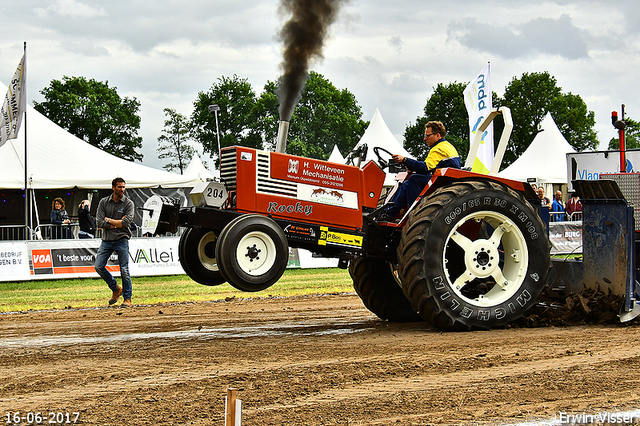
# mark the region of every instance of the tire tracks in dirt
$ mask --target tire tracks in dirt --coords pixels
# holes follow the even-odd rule
[[[115,424],[114,405],[130,412],[130,425],[204,425],[221,423],[225,387],[235,387],[244,403],[244,424],[276,425],[357,424],[367,425],[488,424],[503,420],[553,417],[559,410],[610,409],[640,402],[640,381],[635,373],[640,356],[640,328],[636,326],[588,326],[499,330],[467,333],[440,333],[423,323],[392,324],[377,320],[363,309],[355,296],[246,301],[238,303],[136,308],[117,315],[117,311],[57,312],[1,317],[0,364],[6,382],[0,385],[0,412],[38,410],[44,408],[82,410],[84,424]],[[20,345],[20,339],[38,339],[43,333],[60,339],[56,345]],[[148,337],[123,341],[118,335],[145,333]],[[81,340],[64,340],[72,335]]]

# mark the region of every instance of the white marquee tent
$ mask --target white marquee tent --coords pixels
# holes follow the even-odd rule
[[[192,187],[201,180],[197,176],[173,174],[119,158],[105,152],[87,143],[64,130],[31,107],[27,106],[26,126],[23,119],[18,138],[7,141],[0,149],[0,189],[17,189],[24,188],[25,174],[24,170],[25,142],[24,132],[26,127],[28,148],[27,152],[29,187],[33,189],[51,189],[74,188],[99,189],[110,188],[112,179],[119,176],[126,180],[128,188],[149,188],[161,186],[166,188],[181,187]],[[7,88],[0,82],[0,93],[4,94]]]
[[[345,159],[340,152],[337,146],[338,145],[334,145],[332,152],[327,161],[344,164],[345,160]]]
[[[542,131],[538,133],[528,148],[520,157],[504,170],[497,174],[502,177],[525,182],[529,178],[538,178],[539,183],[554,184],[567,183],[567,173],[566,154],[576,152],[572,146],[568,143],[559,130],[550,113],[547,113],[541,124]]]
[[[398,141],[389,129],[379,110],[377,108],[372,119],[361,139],[354,148],[355,150],[366,143],[368,149],[366,157],[362,164],[366,164],[370,160],[377,160],[373,147],[381,147],[393,154],[400,154],[406,157],[412,157]],[[385,185],[395,185],[395,174],[386,173]],[[387,153],[381,153],[382,157],[386,160],[390,158]]]
[[[198,154],[194,154],[189,164],[185,170],[183,175],[197,178],[202,181],[213,180],[214,178],[214,174],[219,177],[219,171],[217,170],[213,173],[206,168],[202,162]]]
[[[397,140],[389,129],[380,112],[377,108],[370,123],[362,137],[356,145],[354,149],[359,148],[362,144],[366,144],[368,148],[366,159],[363,161],[363,165],[370,160],[376,160],[377,158],[373,150],[374,147],[380,147],[385,149],[393,154],[399,154],[411,157],[410,155]],[[386,154],[382,154],[386,160],[387,159]]]

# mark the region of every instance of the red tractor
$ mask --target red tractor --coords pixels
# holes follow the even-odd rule
[[[339,259],[339,266],[349,269],[355,289],[367,308],[381,318],[390,321],[426,321],[443,330],[485,329],[504,325],[522,316],[536,301],[546,283],[550,266],[549,243],[545,226],[539,216],[535,193],[528,184],[455,169],[437,170],[428,185],[398,223],[380,221],[385,168],[392,166],[389,153],[374,147],[377,159],[359,167],[240,147],[232,147],[221,150],[221,182],[205,183],[191,191],[195,206],[180,208],[176,205],[165,205],[161,214],[162,231],[175,231],[179,225],[187,228],[180,239],[179,257],[186,274],[203,285],[216,285],[226,282],[243,291],[265,290],[279,279],[287,266],[289,247],[306,249],[323,256]]]

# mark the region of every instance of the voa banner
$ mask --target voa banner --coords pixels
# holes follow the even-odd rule
[[[100,239],[88,239],[86,240],[29,241],[18,243],[0,243],[0,281],[15,281],[20,280],[89,277],[99,277],[94,269],[95,259],[100,243]],[[131,239],[129,243],[129,261],[130,275],[135,276],[172,275],[185,273],[179,262],[178,255],[178,237],[164,237],[160,238],[141,238]],[[119,275],[119,265],[117,256],[114,252],[108,262],[107,267],[115,276]]]

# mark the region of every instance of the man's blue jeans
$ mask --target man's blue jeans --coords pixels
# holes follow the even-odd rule
[[[129,241],[126,237],[113,241],[102,241],[96,256],[95,269],[102,279],[108,284],[109,288],[113,291],[117,291],[117,284],[115,279],[106,267],[108,260],[113,252],[117,252],[120,269],[123,293],[123,298],[131,300],[132,293],[132,287],[129,269]]]
[[[400,213],[401,209],[405,208],[412,204],[429,182],[432,175],[425,175],[414,173],[407,180],[400,185],[392,200],[395,203],[393,207],[389,208],[387,212],[388,216],[392,219],[398,214]]]

